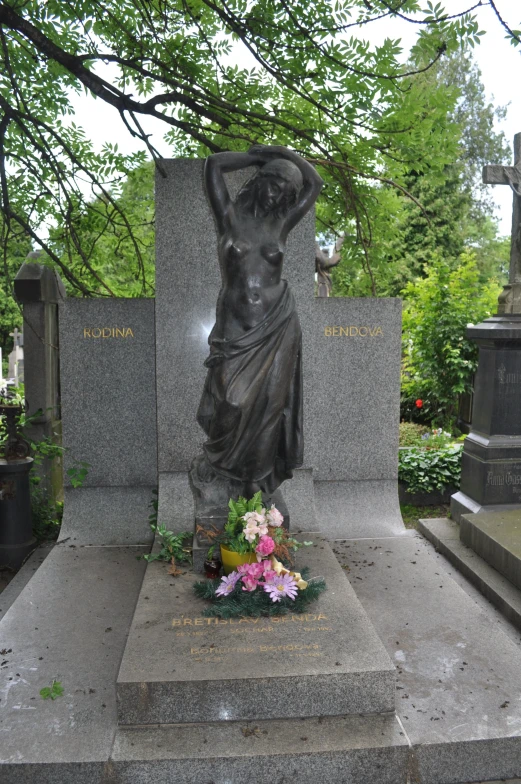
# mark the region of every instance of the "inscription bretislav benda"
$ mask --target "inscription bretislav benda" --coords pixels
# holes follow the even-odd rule
[[[106,327],[102,328],[98,327],[92,328],[83,328],[83,338],[135,338],[131,328],[126,328]]]
[[[324,327],[324,335],[328,337],[330,336],[337,337],[383,337],[383,332],[381,326],[375,326],[371,327],[367,326],[357,326],[353,325],[349,326],[342,326],[336,325],[334,326],[328,326]]]
[[[208,618],[204,617],[198,617],[194,618],[174,618],[172,621],[172,627],[189,626],[232,625],[250,624],[255,625],[263,622],[263,618],[243,617],[239,618],[223,619],[215,617]],[[327,616],[323,614],[317,614],[304,613],[297,616],[283,616],[271,618],[270,623],[307,623],[314,621],[329,620]]]

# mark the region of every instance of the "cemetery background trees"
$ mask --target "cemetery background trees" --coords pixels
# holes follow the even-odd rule
[[[315,163],[327,184],[317,210],[318,228],[331,238],[344,231],[343,262],[334,272],[337,294],[397,295],[409,281],[435,267],[439,257],[454,270],[465,247],[475,249],[480,283],[501,272],[509,251],[506,243],[498,243],[489,205],[476,183],[483,160],[505,161],[505,142],[493,129],[494,109],[485,101],[479,78],[468,59],[454,53],[479,41],[480,31],[472,12],[448,16],[442,7],[405,0],[396,11],[386,0],[322,0],[244,4],[243,0],[169,0],[65,3],[58,0],[0,1],[0,210],[3,217],[2,247],[6,258],[18,262],[21,245],[45,250],[42,260],[58,268],[70,294],[82,296],[151,296],[153,292],[153,255],[152,174],[147,157],[162,165],[146,124],[150,116],[163,123],[171,156],[201,157],[222,149],[246,150],[256,142],[288,145]],[[88,91],[113,112],[104,147],[98,152],[74,122],[71,95]],[[400,41],[389,40],[370,48],[371,22],[396,16],[413,19],[420,32],[407,64],[402,63]],[[142,141],[142,151],[126,156],[117,147],[120,133],[130,133]],[[8,292],[0,309],[8,319],[13,307]],[[8,278],[16,271],[8,262],[3,270]],[[509,31],[512,42],[520,43],[516,31]]]
[[[154,163],[149,161],[132,170],[126,179],[114,185],[110,193],[110,199],[102,195],[85,203],[72,222],[59,220],[57,225],[50,230],[48,244],[55,255],[62,259],[75,277],[83,282],[94,296],[153,296],[155,272],[154,177]]]
[[[13,347],[13,340],[10,335],[15,325],[22,326],[22,315],[20,307],[15,301],[12,294],[12,281],[31,249],[30,240],[25,236],[24,232],[19,230],[9,237],[6,224],[0,216],[0,275],[3,279],[3,284],[0,288],[0,346],[2,350],[2,359],[3,369],[0,367],[0,377],[7,378],[8,356]]]
[[[443,58],[429,71],[413,77],[435,104],[442,100],[441,122],[446,143],[451,155],[450,160],[436,159],[424,154],[418,163],[403,174],[403,181],[416,202],[398,191],[391,195],[380,187],[374,188],[373,229],[368,253],[373,267],[379,296],[399,296],[408,282],[425,274],[425,266],[435,264],[438,258],[456,267],[465,248],[473,248],[480,272],[480,281],[485,282],[492,277],[501,279],[508,269],[509,242],[499,237],[493,214],[494,207],[491,191],[481,184],[481,170],[483,165],[491,160],[509,162],[512,155],[503,134],[495,131],[494,122],[505,114],[505,107],[496,107],[486,99],[480,73],[469,51],[459,51]],[[342,264],[334,270],[335,293],[340,295],[363,296],[369,294],[366,276],[359,274],[361,247],[347,250]]]
[[[379,218],[374,214],[375,184],[394,182],[397,193],[402,193],[413,166],[420,173],[440,169],[454,157],[442,120],[446,110],[445,92],[436,93],[412,73],[428,74],[432,64],[463,43],[479,41],[479,26],[470,12],[448,17],[439,4],[421,12],[419,2],[404,0],[396,12],[385,0],[340,0],[333,4],[325,0],[244,4],[242,0],[152,0],[122,0],[117,5],[91,0],[69,4],[58,0],[28,0],[24,2],[0,2],[0,204],[7,226],[22,229],[33,244],[41,246],[71,289],[84,296],[115,294],[112,271],[96,267],[95,254],[84,250],[77,234],[78,223],[93,220],[91,240],[110,212],[122,226],[126,212],[119,209],[118,184],[145,160],[145,152],[126,157],[117,150],[118,133],[131,133],[142,141],[144,150],[161,165],[145,123],[150,116],[164,123],[172,155],[202,156],[221,149],[245,149],[258,141],[289,145],[324,168],[329,190],[322,218],[325,228],[341,228],[346,212],[354,217],[354,242],[372,292],[377,291],[370,255]],[[72,120],[71,92],[87,90],[113,109],[114,124],[107,127],[107,144],[99,154]],[[398,15],[407,19],[412,14],[420,33],[413,51],[413,66],[401,63],[399,42],[390,40],[371,49],[362,37],[373,21]],[[131,293],[148,293],[146,261],[140,259],[136,243],[137,267],[123,265],[118,285],[128,285]],[[63,247],[49,242],[49,226],[67,227],[62,234]],[[92,201],[111,206],[94,220]],[[239,66],[235,61],[239,44],[243,58]],[[124,226],[130,237],[134,227]]]

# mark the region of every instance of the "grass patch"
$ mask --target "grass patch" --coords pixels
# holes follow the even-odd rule
[[[410,504],[402,504],[400,508],[405,527],[408,529],[417,529],[419,519],[426,518],[441,518],[448,517],[450,512],[450,504],[442,504],[435,506],[417,506]]]

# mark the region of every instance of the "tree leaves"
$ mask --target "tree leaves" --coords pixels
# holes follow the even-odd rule
[[[439,3],[421,12],[419,3],[406,0],[398,11],[382,0],[346,0],[332,4],[327,0],[268,0],[254,4],[239,0],[164,0],[146,3],[130,0],[109,4],[96,0],[65,3],[58,0],[29,0],[16,7],[0,1],[0,206],[10,232],[19,231],[46,251],[46,259],[64,275],[69,291],[86,296],[150,295],[152,285],[151,252],[142,250],[140,232],[126,216],[131,209],[122,192],[124,178],[144,164],[144,154],[122,156],[115,144],[119,133],[132,133],[157,163],[160,158],[140,119],[149,115],[163,121],[173,156],[203,156],[220,149],[245,149],[257,142],[289,145],[319,164],[330,189],[318,214],[326,230],[351,234],[353,258],[376,292],[372,266],[379,251],[373,240],[373,212],[383,184],[395,180],[403,188],[406,174],[415,166],[436,171],[448,151],[443,118],[448,108],[446,88],[419,89],[410,73],[425,72],[445,53],[475,39],[481,34],[471,13],[448,17]],[[113,109],[113,123],[107,126],[107,144],[99,154],[72,121],[71,91],[88,90]],[[395,16],[410,16],[422,31],[410,66],[401,64],[399,42],[389,39],[373,48],[365,31],[372,20]],[[96,246],[121,251],[120,230],[126,250],[111,260],[108,271]]]

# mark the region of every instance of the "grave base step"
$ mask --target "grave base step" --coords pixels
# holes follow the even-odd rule
[[[472,549],[490,565],[517,587],[521,589],[521,510],[509,510],[509,511],[463,515],[460,521],[460,536],[463,543]]]
[[[121,784],[152,781],[156,784],[209,784],[243,784],[247,781],[264,784],[283,781],[287,784],[315,784],[319,781],[330,781],[336,784],[367,784],[372,781],[381,784],[406,784],[408,762],[408,743],[395,716],[339,717],[333,717],[256,722],[222,722],[193,725],[168,725],[145,727],[120,728],[117,733],[111,761],[115,781]]]

